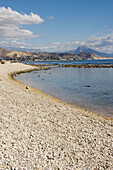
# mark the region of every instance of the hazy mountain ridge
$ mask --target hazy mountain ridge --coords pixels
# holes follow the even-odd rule
[[[0,59],[3,60],[1,59],[10,60],[30,60],[34,61],[43,60],[82,60],[99,59],[106,59],[103,57],[101,57],[92,52],[82,52],[82,49],[79,54],[65,53],[57,53],[41,52],[36,52],[24,51],[8,50],[1,48],[0,49]]]
[[[34,49],[32,48],[28,49],[30,48],[26,48],[22,47],[24,48],[20,47],[8,47],[4,49],[9,50],[17,51],[21,51],[25,52],[23,51],[34,52],[41,52],[41,50],[39,49]]]

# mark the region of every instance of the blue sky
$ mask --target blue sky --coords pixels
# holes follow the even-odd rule
[[[113,0],[53,0],[9,0],[1,0],[0,3],[0,47],[21,47],[39,49],[43,51],[64,51],[74,49],[81,45],[85,45],[96,50],[104,52],[109,52],[107,53],[113,52]]]

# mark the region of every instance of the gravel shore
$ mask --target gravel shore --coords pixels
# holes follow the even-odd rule
[[[19,63],[7,63],[5,64],[0,64],[0,170],[8,170],[6,169],[15,170],[57,170],[96,169],[113,169],[113,119],[105,117],[78,107],[74,107],[64,103],[31,87],[27,87],[23,84],[15,80],[11,79],[10,73],[11,74],[15,72],[29,70],[34,68],[34,67],[26,65]]]

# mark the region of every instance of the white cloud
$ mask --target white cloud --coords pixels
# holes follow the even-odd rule
[[[39,15],[31,13],[30,15],[24,14],[23,15],[19,13],[18,12],[13,10],[9,7],[8,8],[2,7],[0,7],[0,37],[5,38],[12,39],[10,40],[15,39],[19,39],[17,40],[22,39],[38,37],[40,35],[34,35],[32,31],[20,28],[20,25],[24,25],[39,24],[43,22],[44,21]]]
[[[8,41],[10,40],[3,40],[5,41],[0,41],[0,47],[2,48],[7,47],[5,48],[12,47],[23,47],[27,48],[32,47],[32,44],[27,43],[20,41],[12,40]]]
[[[59,45],[61,43],[59,42],[52,42],[52,45]]]
[[[109,52],[107,53],[113,52],[113,32],[110,33],[103,36],[101,36],[95,37],[97,36],[88,39],[88,40],[85,41],[85,43],[86,45],[91,47],[92,48],[96,50],[98,50],[102,52]]]
[[[30,44],[20,41],[13,40],[12,42],[11,40],[11,44],[14,48],[14,46],[21,46],[32,47],[32,44]]]
[[[24,14],[23,15],[19,13],[18,12],[13,10],[9,7],[8,8],[2,7],[0,7],[0,24],[3,25],[10,25],[14,24],[15,26],[15,24],[20,25],[25,25],[38,24],[42,23],[44,21],[39,15],[31,13],[30,15]]]
[[[8,42],[9,41],[0,41],[0,47],[2,47],[7,46]]]
[[[33,32],[29,31],[30,30],[21,29],[18,27],[14,25],[13,27],[10,25],[6,26],[8,27],[2,26],[0,26],[0,37],[2,37],[8,39],[20,39],[31,38],[38,37],[38,35],[34,35]]]
[[[41,23],[45,21],[38,15],[33,13],[27,14],[20,13],[11,9],[10,7],[6,8],[4,7],[0,7],[0,36],[1,40],[0,43],[0,47],[11,46],[21,46],[30,47],[31,45],[24,42],[25,39],[29,39],[37,37],[39,37],[39,35],[33,35],[35,34],[31,31],[26,29],[24,29],[24,25],[40,24]],[[85,45],[98,51],[111,53],[112,51],[113,53],[113,31],[109,30],[112,32],[110,33],[108,33],[103,35],[100,33],[98,33],[94,35],[86,40],[77,40],[73,42],[53,42],[46,44],[39,44],[37,48],[42,50],[49,51],[68,51],[74,49],[75,49],[80,45]],[[49,16],[46,18],[50,19],[54,19],[54,17],[53,16]],[[48,33],[48,37],[50,36]]]
[[[68,51],[74,49],[75,49],[79,46],[81,45],[85,45],[88,46],[88,47],[101,52],[109,53],[113,53],[113,32],[110,33],[103,36],[94,36],[88,39],[83,41],[84,40],[77,40],[73,42],[63,42],[65,43],[58,42],[54,42],[47,44],[39,44],[37,48],[45,51]]]
[[[55,19],[54,16],[47,16],[48,19],[54,20]]]

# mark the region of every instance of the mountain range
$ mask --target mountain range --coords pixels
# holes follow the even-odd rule
[[[28,60],[36,61],[43,60],[70,60],[68,61],[73,60],[85,60],[96,59],[100,59],[100,57],[93,53],[90,53],[82,52],[79,54],[78,55],[69,53],[57,53],[41,52],[35,52],[37,53],[33,52],[25,51],[7,50],[2,48],[0,48],[0,60],[19,60],[23,61]]]
[[[103,57],[113,57],[113,53],[105,53],[94,50],[84,45],[83,46],[79,46],[78,48],[68,51],[62,52],[53,52],[56,53],[68,53],[72,54],[77,55],[83,52],[84,53],[94,53],[96,55]],[[22,48],[8,47],[7,46],[7,50],[17,51],[26,52],[24,51],[29,52],[33,52],[35,53],[44,52],[39,49],[34,49]]]
[[[94,50],[89,48],[85,46],[81,46],[74,50],[70,51],[63,53],[64,52],[60,53],[44,52],[40,52],[37,50],[39,52],[33,52],[31,49],[30,51],[26,50],[28,49],[20,51],[22,50],[20,48],[15,50],[15,47],[13,50],[9,49],[11,50],[0,48],[0,60],[22,60],[20,61],[26,60],[39,61],[39,60],[43,61],[52,60],[70,60],[68,61],[77,60],[83,60],[100,59],[113,59],[113,54],[109,55],[109,57],[107,53],[102,53],[95,51]]]
[[[113,57],[113,53],[105,53],[99,52],[90,48],[86,47],[88,46],[82,45],[84,46],[79,46],[77,49],[69,51],[66,51],[69,53],[78,55],[79,53],[84,52],[89,53],[93,53],[99,56],[106,57]]]

